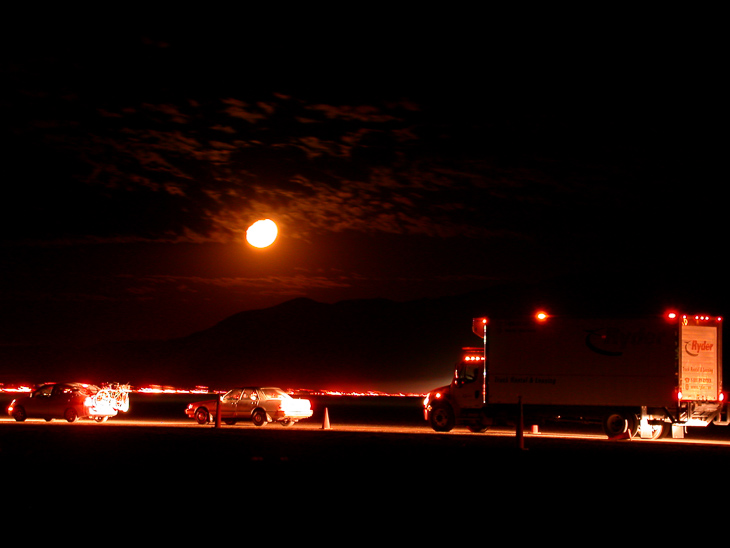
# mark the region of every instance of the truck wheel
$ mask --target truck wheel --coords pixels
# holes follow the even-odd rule
[[[491,419],[483,412],[481,412],[477,420],[468,424],[467,426],[468,430],[474,433],[483,433],[487,431],[492,423]]]
[[[431,426],[435,432],[447,432],[453,429],[455,425],[455,416],[451,407],[447,405],[440,405],[433,408],[429,416]]]
[[[635,433],[636,427],[636,419],[634,415],[629,413],[613,412],[608,415],[604,418],[603,425],[604,431],[608,437],[615,437],[628,432],[632,437]]]
[[[487,431],[489,427],[488,425],[481,422],[476,422],[468,425],[467,427],[471,433],[483,433]]]

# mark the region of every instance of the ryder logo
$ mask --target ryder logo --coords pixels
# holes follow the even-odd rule
[[[607,334],[603,329],[599,330],[588,330],[585,340],[586,346],[593,352],[606,356],[621,356],[623,352],[615,349],[609,349],[606,347],[607,341],[611,343]]]
[[[685,342],[684,349],[687,354],[694,357],[699,356],[703,352],[712,352],[714,347],[714,343],[705,341],[691,340]]]
[[[659,345],[663,344],[665,334],[662,332],[656,332],[649,329],[642,328],[630,330],[624,330],[612,327],[592,330],[586,330],[585,345],[593,352],[605,356],[617,357],[622,355],[630,348],[648,345]]]

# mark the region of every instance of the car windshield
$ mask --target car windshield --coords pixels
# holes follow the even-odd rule
[[[278,388],[264,388],[260,390],[267,399],[287,399],[291,397],[282,390]]]

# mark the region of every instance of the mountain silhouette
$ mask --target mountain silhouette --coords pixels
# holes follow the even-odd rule
[[[41,382],[58,378],[77,378],[91,382],[127,382],[136,386],[165,385],[191,387],[200,385],[218,388],[247,384],[276,385],[291,388],[398,391],[423,384],[422,380],[440,376],[448,377],[461,345],[480,342],[470,331],[471,313],[463,307],[461,298],[422,300],[402,303],[386,300],[356,300],[325,304],[301,297],[269,308],[240,312],[205,330],[184,337],[162,341],[131,341],[103,344],[81,349],[51,347],[1,348],[0,382]]]
[[[125,382],[134,386],[167,385],[178,387],[206,386],[217,389],[246,384],[275,385],[288,388],[398,392],[422,392],[448,381],[461,347],[480,345],[480,339],[471,333],[471,318],[484,315],[499,316],[524,315],[544,306],[553,313],[591,315],[649,313],[663,313],[667,306],[695,306],[691,298],[682,303],[673,293],[674,283],[608,275],[603,278],[574,276],[539,284],[507,284],[468,294],[402,302],[380,299],[351,300],[327,304],[300,297],[269,308],[238,312],[207,329],[184,337],[161,341],[133,341],[102,344],[83,349],[48,347],[0,347],[0,382],[44,382],[50,380],[85,380],[89,382]]]

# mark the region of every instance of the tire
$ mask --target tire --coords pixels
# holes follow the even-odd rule
[[[210,422],[210,414],[206,408],[202,407],[197,409],[195,413],[195,418],[198,424],[204,425]]]
[[[12,417],[18,422],[23,422],[26,420],[27,416],[25,409],[22,407],[15,407],[13,410]]]
[[[94,415],[93,420],[98,423],[103,423],[107,421],[109,417],[110,416],[95,416]]]
[[[447,432],[453,429],[455,425],[455,416],[452,408],[448,405],[439,405],[434,407],[429,414],[429,421],[434,431],[441,432]]]
[[[77,421],[78,419],[78,414],[74,408],[68,408],[64,413],[64,418],[67,422],[72,423]]]
[[[632,413],[616,412],[612,412],[605,417],[603,423],[603,428],[606,435],[611,438],[627,433],[632,437],[635,433],[637,425],[636,417]]]
[[[285,427],[290,427],[292,426],[297,422],[293,420],[288,418],[280,421],[279,422],[280,424]]]
[[[467,427],[470,432],[477,433],[483,433],[487,431],[492,423],[492,421],[488,418],[484,412],[482,412],[477,420],[468,424]]]
[[[265,425],[267,421],[267,416],[266,412],[262,409],[256,409],[252,415],[252,421],[254,425],[259,427]]]

